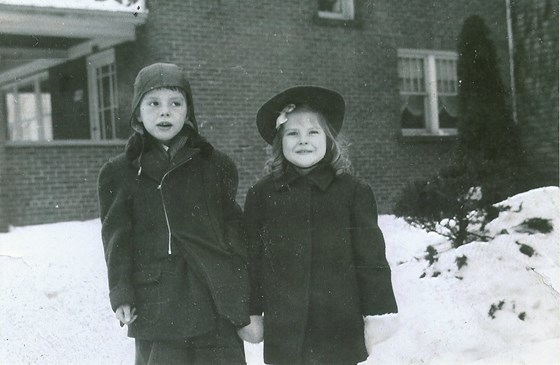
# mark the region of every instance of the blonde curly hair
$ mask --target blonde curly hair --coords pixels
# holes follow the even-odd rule
[[[351,173],[351,163],[348,156],[348,144],[340,134],[336,136],[329,124],[327,119],[322,113],[307,105],[299,105],[286,114],[288,115],[297,111],[308,111],[318,115],[319,124],[325,133],[327,142],[327,151],[324,157],[335,171],[336,175],[344,173]],[[278,128],[273,140],[272,146],[269,150],[270,158],[266,161],[264,169],[265,174],[271,174],[276,178],[281,176],[285,171],[289,163],[283,154],[282,149],[282,141],[284,133],[285,124],[281,124]]]

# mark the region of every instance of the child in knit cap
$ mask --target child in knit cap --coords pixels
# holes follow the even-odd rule
[[[198,132],[190,85],[180,68],[174,64],[158,63],[143,68],[136,77],[130,122],[133,131],[124,152],[107,162],[100,171],[98,188],[103,242],[108,272],[111,306],[122,325],[128,325],[128,335],[136,340],[136,365],[205,364],[246,364],[242,339],[253,340],[245,327],[249,322],[248,308],[249,284],[246,266],[247,254],[242,233],[242,212],[235,200],[238,180],[236,167],[230,158],[212,147]]]

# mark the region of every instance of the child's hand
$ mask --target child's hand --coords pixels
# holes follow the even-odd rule
[[[123,324],[129,325],[130,324],[134,322],[138,316],[136,315],[136,311],[135,307],[131,307],[131,305],[125,304],[117,308],[116,313],[115,311],[116,317],[116,318]]]
[[[245,341],[254,344],[259,343],[263,341],[263,317],[259,315],[250,316],[251,323],[244,327],[239,329],[237,332],[240,338]]]
[[[373,346],[386,340],[396,333],[399,328],[399,319],[396,313],[372,316],[366,316],[364,319],[364,330],[365,344],[369,356],[371,354]]]

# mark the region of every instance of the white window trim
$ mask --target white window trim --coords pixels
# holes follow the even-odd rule
[[[99,118],[99,104],[97,78],[96,69],[104,65],[116,63],[115,58],[115,50],[112,48],[87,57],[88,90],[90,125],[91,140],[116,139],[116,119],[111,120],[112,126],[113,136],[102,138],[101,131],[102,127]],[[113,93],[114,101],[118,106],[118,92]],[[117,76],[115,68],[115,79]]]
[[[401,128],[401,132],[403,136],[454,136],[458,134],[457,128],[439,128],[439,117],[438,112],[439,108],[438,101],[436,70],[436,59],[447,59],[457,61],[458,57],[457,52],[436,50],[414,49],[398,49],[398,58],[405,57],[424,57],[424,71],[427,94],[427,98],[425,107],[429,114],[426,123],[426,127],[421,129]]]
[[[331,12],[323,11],[318,11],[319,18],[331,19],[342,20],[353,20],[355,16],[354,15],[354,0],[341,0],[342,8],[342,13]]]

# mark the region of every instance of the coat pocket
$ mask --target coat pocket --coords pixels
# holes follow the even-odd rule
[[[142,322],[154,323],[158,320],[161,314],[161,271],[159,268],[136,271],[133,275],[133,283],[135,288],[136,300],[136,307],[139,318]]]

